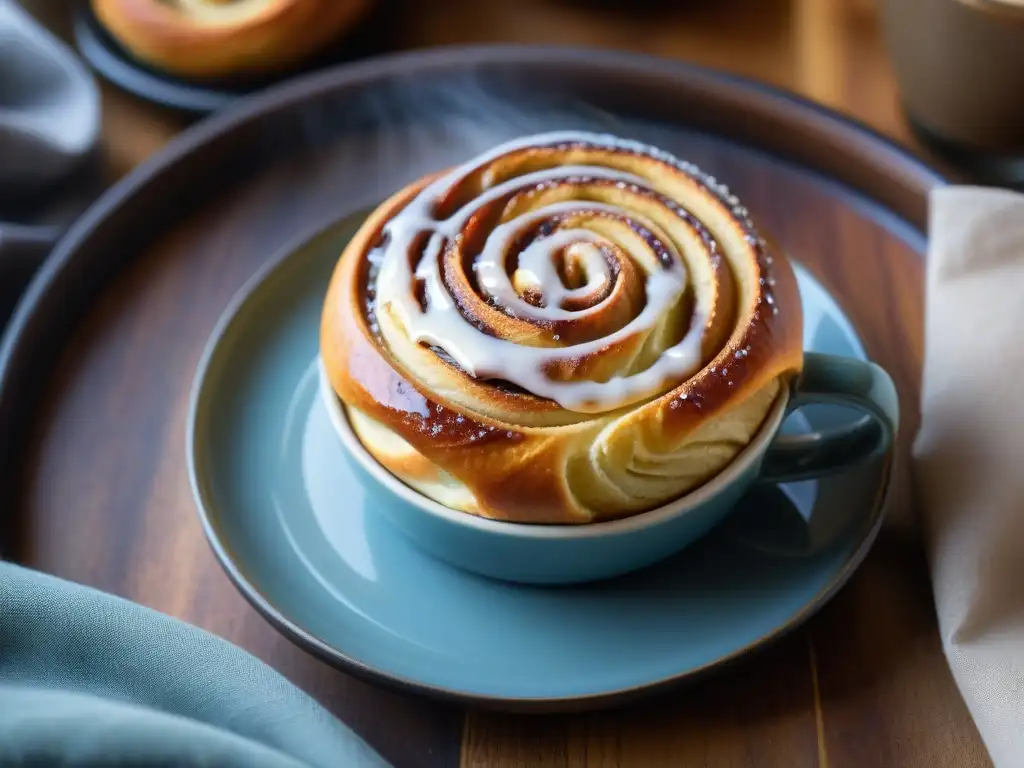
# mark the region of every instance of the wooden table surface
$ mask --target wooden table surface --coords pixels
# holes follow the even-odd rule
[[[891,623],[859,625],[864,601],[885,600],[889,585],[866,582],[860,573],[825,611],[828,615],[817,636],[803,630],[760,655],[756,663],[776,668],[779,706],[746,700],[735,678],[721,692],[712,684],[699,686],[690,696],[737,696],[734,714],[724,719],[719,713],[729,710],[719,700],[705,712],[698,703],[646,706],[631,710],[567,717],[516,717],[478,712],[453,712],[449,706],[437,705],[439,720],[456,719],[462,732],[457,756],[437,756],[437,765],[617,767],[695,765],[718,766],[943,766],[971,768],[990,764],[943,660],[919,546],[916,541],[898,552],[914,552],[913,560],[890,572],[905,573],[912,584],[896,592],[914,600],[906,605],[890,598]],[[911,141],[897,107],[896,88],[884,54],[873,3],[868,0],[739,0],[727,4],[703,0],[637,4],[649,10],[624,11],[626,3],[555,0],[452,0],[431,2],[409,1],[398,5],[392,41],[396,48],[460,42],[514,41],[571,44],[630,49],[693,61],[784,86],[856,117],[899,140]],[[185,120],[103,84],[104,140],[108,179],[114,180],[154,153],[186,125]],[[825,642],[837,632],[883,636],[878,646],[893,658],[878,660],[854,653],[845,669],[818,667],[815,642]],[[56,31],[68,35],[64,3],[34,7]],[[916,538],[913,516],[905,509],[896,536]],[[361,723],[389,717],[388,711],[358,714]],[[873,670],[871,679],[857,686],[860,666]],[[386,735],[387,727],[379,724],[370,730]],[[400,710],[403,697],[388,700]]]
[[[859,119],[898,140],[914,143],[898,108],[897,91],[878,26],[874,0],[734,0],[725,4],[715,0],[639,1],[634,4],[622,0],[386,0],[396,9],[387,42],[395,49],[463,43],[511,42],[580,45],[636,51],[694,62],[787,88]],[[187,124],[184,119],[103,84],[104,138],[110,177],[117,178],[159,149]],[[71,39],[63,3],[27,0],[26,4],[66,39]]]

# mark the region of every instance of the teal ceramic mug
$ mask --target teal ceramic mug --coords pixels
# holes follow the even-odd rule
[[[620,575],[654,563],[687,547],[719,523],[754,483],[805,480],[853,468],[890,450],[898,425],[898,397],[891,377],[876,364],[851,358],[807,352],[802,376],[776,400],[760,431],[728,467],[701,487],[662,507],[619,520],[582,525],[534,525],[492,520],[448,508],[414,491],[381,466],[362,445],[349,424],[343,407],[321,368],[320,391],[331,420],[350,459],[360,476],[372,509],[383,516],[423,550],[457,567],[501,580],[540,584],[565,584],[592,581]],[[837,405],[861,411],[863,417],[826,432],[781,435],[780,428],[788,413],[807,405]]]

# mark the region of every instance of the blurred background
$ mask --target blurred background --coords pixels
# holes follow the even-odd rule
[[[63,214],[43,217],[64,224],[105,186],[127,173],[199,117],[226,106],[236,98],[314,69],[396,51],[479,43],[518,43],[590,47],[646,53],[693,63],[787,89],[861,121],[964,180],[1016,187],[1024,183],[1024,5],[1020,0],[562,0],[69,0],[21,0],[21,4],[79,55],[98,76],[102,122],[97,183],[77,185],[81,199],[67,203]],[[12,209],[0,198],[0,218],[19,221],[39,220],[35,213]]]
[[[913,139],[900,111],[895,78],[884,45],[878,5],[872,0],[678,0],[673,2],[601,0],[376,0],[370,13],[341,38],[342,59],[438,45],[501,42],[591,46],[642,52],[693,62],[787,88],[860,119],[888,135],[908,142]],[[195,116],[174,114],[104,81],[103,86],[104,137],[108,146],[109,172],[119,176],[160,147]],[[25,0],[29,10],[70,43],[75,39],[69,3],[46,0]],[[234,5],[213,0],[209,5]]]

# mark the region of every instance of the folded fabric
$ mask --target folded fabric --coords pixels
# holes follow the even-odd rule
[[[6,324],[18,298],[56,240],[57,231],[47,226],[28,226],[27,221],[50,220],[54,203],[66,197],[69,189],[57,189],[60,182],[82,168],[89,170],[88,159],[98,143],[100,127],[100,94],[92,75],[67,46],[36,21],[25,9],[12,0],[0,0],[0,223],[0,332]]]
[[[63,177],[92,151],[98,140],[100,125],[100,99],[98,89],[90,73],[65,44],[52,35],[13,0],[0,0],[0,72],[3,78],[3,94],[0,98],[0,196],[34,193]]]
[[[272,669],[240,649],[204,631],[132,602],[12,564],[0,562],[0,765],[35,765],[79,767],[136,766],[211,766],[247,768],[382,768],[388,764],[356,735]]]
[[[997,189],[953,186],[934,190],[931,200],[921,427],[915,445],[915,478],[925,526],[939,625],[945,652],[956,681],[996,766],[1024,766],[1024,443],[1024,409],[1019,376],[1024,375],[1024,347],[1019,336],[1024,323],[1024,195]]]

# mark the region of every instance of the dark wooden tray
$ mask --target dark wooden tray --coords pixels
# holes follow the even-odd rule
[[[361,683],[316,661],[276,633],[230,585],[203,538],[186,479],[184,438],[189,388],[204,342],[231,295],[280,247],[328,218],[352,210],[352,194],[368,183],[365,156],[337,151],[338,142],[359,142],[383,126],[404,126],[431,115],[433,131],[452,130],[451,109],[474,111],[464,97],[480,89],[526,111],[570,107],[625,131],[639,119],[673,149],[728,181],[771,232],[836,294],[858,326],[871,356],[894,373],[904,405],[901,459],[915,430],[922,349],[923,256],[928,190],[944,180],[910,154],[861,126],[791,95],[681,64],[617,53],[560,49],[490,47],[413,53],[370,60],[319,73],[245,100],[195,126],[105,194],[66,234],[32,284],[8,329],[0,353],[0,474],[8,491],[6,557],[131,598],[214,631],[266,659],[345,719],[399,766],[510,765],[815,765],[967,766],[985,764],[984,752],[943,660],[923,555],[915,527],[904,469],[897,472],[893,509],[876,546],[854,579],[822,613],[785,640],[719,674],[638,707],[611,713],[538,719],[469,712]]]

